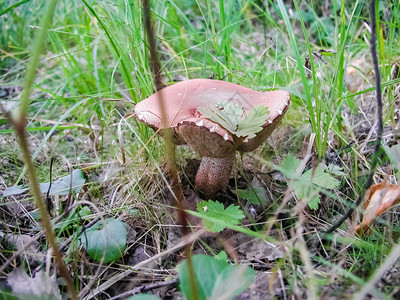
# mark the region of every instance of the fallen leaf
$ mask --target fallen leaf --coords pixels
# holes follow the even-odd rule
[[[24,270],[20,268],[16,268],[9,274],[7,279],[7,283],[11,286],[13,294],[17,296],[19,300],[20,299],[30,299],[57,300],[61,300],[61,296],[59,288],[55,278],[50,277],[44,271],[39,271],[33,278],[28,275]]]
[[[71,180],[72,175],[72,192],[79,192],[82,188],[85,182],[85,179],[83,173],[80,169],[75,169],[72,173],[56,180],[51,184],[49,195],[68,195],[70,190]],[[13,186],[5,189],[3,192],[2,196],[5,197],[12,195],[18,195],[23,193],[29,189],[25,188],[21,185],[17,186]],[[50,183],[46,182],[47,183],[40,183],[40,189],[41,193],[47,193],[49,189]]]
[[[377,217],[381,215],[386,211],[395,205],[400,202],[400,185],[389,184],[385,181],[378,184],[371,186],[367,191],[364,198],[365,203],[364,206],[365,211],[364,212],[362,221],[356,228],[356,232],[359,236],[369,231],[371,222]]]
[[[34,262],[40,262],[42,257],[43,257],[43,253],[40,252],[40,244],[38,241],[34,241],[32,237],[30,235],[22,234],[16,235],[18,234],[8,234],[3,236],[4,240],[6,240],[11,246],[15,247],[14,251],[19,251],[23,249],[25,249],[25,250],[21,255],[21,257],[26,258],[30,264]]]

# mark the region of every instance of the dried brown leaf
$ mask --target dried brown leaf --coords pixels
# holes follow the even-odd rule
[[[400,202],[400,185],[389,184],[385,181],[378,184],[371,186],[366,193],[364,198],[365,202],[364,207],[365,210],[363,216],[362,222],[356,228],[356,232],[359,236],[369,231],[370,225],[373,220],[395,205]]]
[[[59,288],[57,283],[55,279],[49,276],[43,271],[39,271],[33,278],[28,275],[24,270],[20,268],[16,268],[9,274],[7,279],[7,283],[11,286],[13,294],[17,296],[20,299],[32,299],[61,300],[61,296]]]

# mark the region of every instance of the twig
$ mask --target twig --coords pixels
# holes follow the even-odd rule
[[[53,167],[54,161],[56,157],[52,157],[50,163],[50,167],[49,182],[49,186],[46,195],[46,202],[47,210],[48,214],[52,217],[53,203],[50,197],[50,193],[52,185],[52,179]]]
[[[377,114],[378,121],[377,138],[375,144],[373,156],[368,177],[363,189],[356,200],[343,216],[333,225],[324,233],[330,234],[339,227],[351,216],[354,211],[360,204],[363,198],[365,191],[371,186],[376,167],[378,162],[383,131],[383,125],[382,110],[383,106],[382,101],[381,85],[380,74],[377,55],[376,48],[376,27],[375,0],[371,0],[370,7],[371,27],[370,48],[373,61],[374,70],[376,85]]]
[[[183,207],[183,203],[185,199],[176,166],[175,151],[175,146],[173,143],[173,135],[172,131],[168,129],[164,129],[164,133],[163,135],[165,142],[168,161],[169,172],[172,180],[172,188],[178,209],[179,222],[182,226],[182,230],[183,236],[187,236],[189,232],[188,221],[187,215]],[[149,45],[151,69],[154,75],[154,82],[157,90],[160,91],[163,87],[161,79],[161,69],[156,50],[156,44],[151,19],[151,12],[149,0],[143,0],[143,10],[146,34]],[[187,242],[184,247],[184,251],[187,262],[189,277],[189,282],[192,296],[194,300],[198,300],[197,285],[195,279],[194,269],[192,263],[190,246]],[[168,128],[167,119],[166,106],[165,99],[161,90],[158,98],[161,114],[162,128]]]
[[[163,287],[175,284],[179,281],[179,278],[177,277],[172,280],[168,281],[164,281],[149,285],[146,285],[134,288],[134,289],[120,294],[111,298],[110,300],[115,300],[126,297],[130,296],[147,291]]]
[[[34,48],[27,69],[24,82],[24,87],[21,96],[19,114],[15,119],[10,115],[8,115],[10,122],[14,127],[14,131],[18,137],[21,151],[28,172],[30,185],[30,190],[40,213],[41,221],[48,242],[53,251],[57,267],[61,275],[66,282],[68,291],[72,299],[77,299],[76,292],[66,265],[58,248],[54,232],[52,228],[45,204],[42,197],[36,172],[29,149],[26,134],[26,121],[32,88],[38,67],[41,53],[46,39],[47,31],[57,4],[58,0],[53,0],[48,2],[48,8],[42,20],[41,25],[36,38]]]

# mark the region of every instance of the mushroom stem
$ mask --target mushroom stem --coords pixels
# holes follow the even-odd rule
[[[216,194],[219,191],[226,191],[230,177],[232,169],[234,158],[234,153],[224,158],[218,158],[202,157],[201,163],[196,175],[195,182],[195,188],[200,192],[207,198],[209,198]]]

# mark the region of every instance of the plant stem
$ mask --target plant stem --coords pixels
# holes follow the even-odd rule
[[[57,0],[51,0],[49,3],[48,8],[41,23],[41,26],[37,35],[31,59],[30,59],[25,78],[24,84],[24,88],[22,92],[20,107],[18,118],[14,119],[10,116],[12,124],[19,139],[19,142],[24,161],[27,168],[30,185],[30,189],[40,214],[41,220],[46,236],[48,242],[54,254],[57,267],[61,275],[65,280],[67,285],[68,291],[72,299],[77,299],[76,292],[73,283],[66,265],[62,258],[61,252],[59,251],[54,232],[52,228],[48,214],[40,190],[35,167],[32,160],[28,145],[26,134],[26,118],[30,101],[31,92],[40,58],[40,55],[47,35],[47,31],[57,4]]]
[[[375,142],[375,146],[369,174],[366,182],[363,189],[357,199],[344,215],[333,225],[325,233],[331,233],[337,229],[343,222],[349,218],[354,211],[360,204],[363,198],[365,191],[371,186],[376,167],[378,162],[382,138],[383,130],[383,123],[382,110],[383,106],[382,101],[381,85],[380,74],[377,55],[376,48],[376,1],[379,3],[379,0],[375,0],[371,0],[370,7],[371,28],[370,47],[373,62],[376,85],[377,113],[378,123],[377,134],[377,138]]]
[[[183,236],[187,237],[189,232],[187,216],[183,207],[183,202],[185,198],[182,189],[176,166],[175,151],[175,146],[172,139],[173,137],[171,130],[165,130],[163,137],[165,141],[169,171],[172,181],[172,188],[178,209],[179,222],[181,223]],[[150,66],[154,76],[154,83],[158,91],[162,89],[161,72],[160,74],[161,69],[156,50],[156,43],[153,30],[150,13],[151,13],[149,0],[143,0],[143,11],[144,15],[145,29],[149,46],[150,56]],[[191,255],[191,251],[189,243],[186,243],[184,249],[185,256],[187,260],[190,286],[194,300],[199,300],[197,286]],[[161,112],[161,116],[162,124],[166,122],[165,100],[161,91],[159,98],[159,104]],[[163,128],[167,128],[167,126],[162,126]]]

